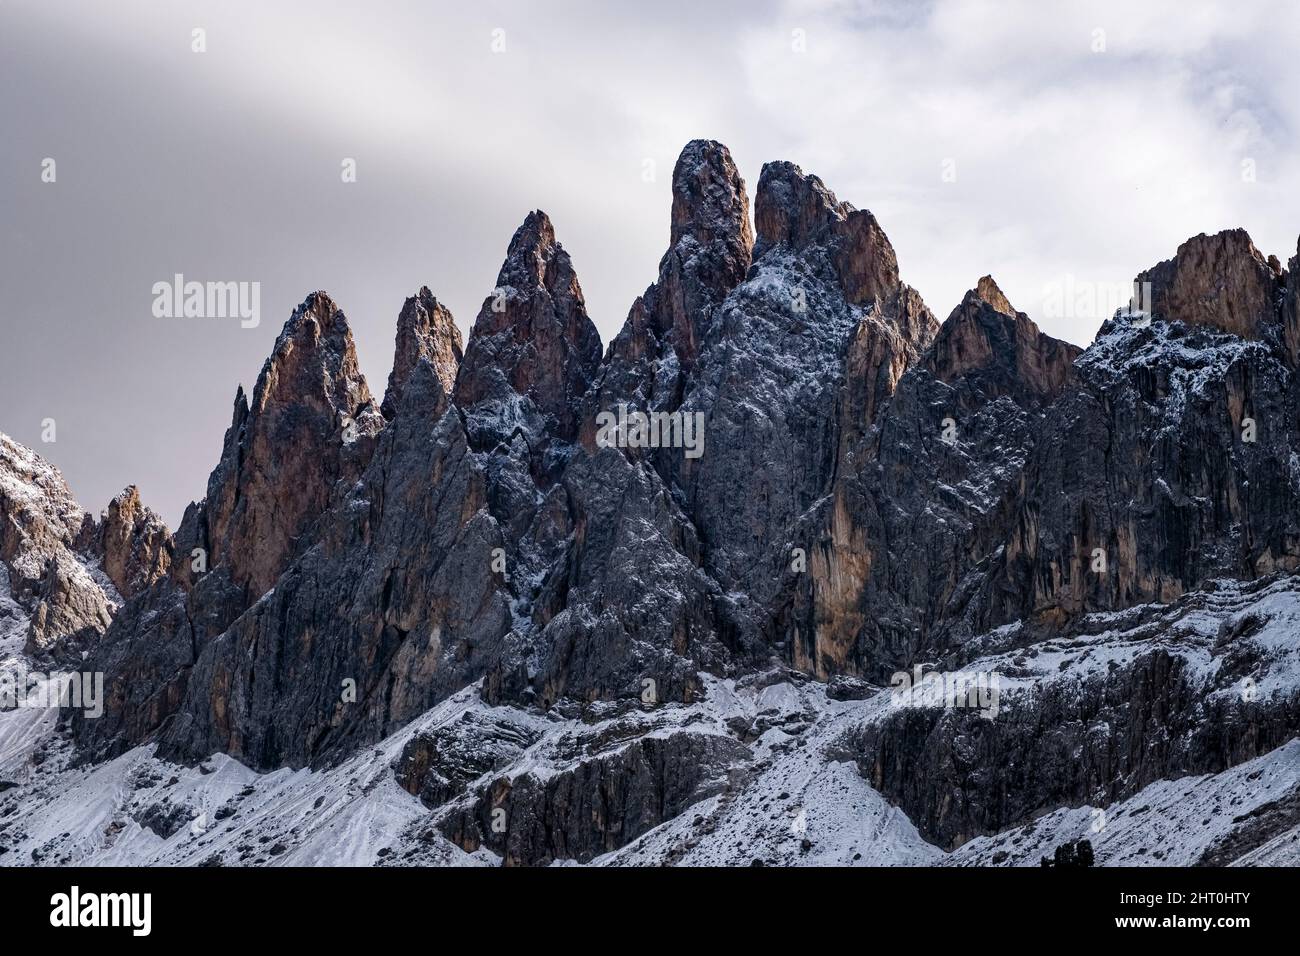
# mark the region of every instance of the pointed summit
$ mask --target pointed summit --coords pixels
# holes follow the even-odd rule
[[[713,140],[693,140],[684,147],[674,168],[669,247],[660,260],[657,280],[634,303],[622,328],[611,344],[611,353],[594,406],[604,409],[628,400],[652,408],[667,408],[677,403],[683,390],[682,379],[696,364],[700,345],[719,305],[734,288],[742,282],[752,262],[754,240],[745,185],[727,147]]]
[[[221,460],[210,476],[205,502],[189,510],[176,538],[182,555],[203,548],[208,568],[225,567],[233,583],[244,590],[244,601],[249,604],[270,588],[293,554],[299,536],[326,507],[336,480],[360,473],[382,422],[359,366],[347,317],[325,292],[309,295],[289,318],[259,376],[250,406],[244,406],[242,387],[237,394],[231,428],[227,431]]]
[[[311,293],[294,311],[278,337],[272,354],[265,363],[254,390],[251,410],[254,416],[277,404],[297,404],[302,402],[356,410],[372,401],[358,362],[349,323],[345,314],[324,291]]]
[[[601,361],[601,345],[598,332],[588,316],[582,291],[568,254],[556,240],[553,226],[544,212],[533,211],[513,235],[493,293],[485,301],[475,321],[455,383],[454,402],[466,414],[471,440],[478,448],[504,441],[521,428],[535,450],[552,438],[571,443],[578,433],[580,403]]]
[[[1002,314],[1015,317],[1017,312],[1007,298],[991,275],[986,275],[980,278],[975,289],[967,295],[973,295]]]
[[[818,176],[804,173],[795,163],[774,160],[763,165],[756,195],[755,216],[758,238],[755,255],[760,256],[772,246],[783,243],[798,247],[830,225],[845,220],[853,210],[852,205],[840,201]]]
[[[108,507],[98,519],[87,515],[78,538],[78,550],[99,560],[103,570],[122,597],[131,598],[167,575],[172,561],[172,535],[161,518],[143,503],[138,488],[132,484],[110,501]]]
[[[1039,402],[1052,399],[1059,394],[1069,376],[1073,361],[1082,352],[1077,347],[1044,334],[1028,316],[1015,310],[991,276],[984,276],[964,297],[962,302],[941,326],[926,356],[926,365],[937,378],[949,383],[966,378],[988,399],[1007,394]]]
[[[528,214],[524,221],[513,235],[496,284],[499,289],[511,288],[523,290],[546,286],[548,282],[547,272],[553,262],[564,268],[568,268],[568,257],[556,240],[553,224],[544,211],[534,210]],[[576,290],[576,278],[573,284]]]
[[[422,358],[430,361],[445,393],[451,394],[463,354],[461,335],[450,311],[435,298],[427,287],[422,287],[415,296],[407,298],[398,319],[394,360],[382,406],[384,418],[391,420],[400,404],[403,387],[411,372]]]

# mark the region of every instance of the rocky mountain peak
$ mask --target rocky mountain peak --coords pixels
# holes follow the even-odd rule
[[[539,209],[529,213],[513,235],[504,261],[498,276],[497,287],[501,289],[511,288],[523,291],[538,288],[551,288],[559,276],[549,273],[553,263],[561,273],[568,268],[568,257],[556,239],[553,225],[547,214]],[[576,289],[576,278],[573,284]]]
[[[463,355],[462,339],[451,312],[435,298],[427,287],[422,287],[416,295],[407,298],[399,315],[397,328],[394,361],[382,406],[384,418],[391,420],[400,404],[402,389],[410,374],[421,359],[429,359],[446,394],[451,394]]]
[[[646,407],[670,408],[680,401],[687,372],[697,364],[700,349],[721,303],[744,279],[752,263],[754,240],[745,185],[727,147],[713,140],[693,140],[683,150],[674,169],[669,248],[661,258],[657,279],[633,305],[623,327],[610,345],[610,360],[605,366],[594,405],[603,409],[628,400]]]
[[[804,173],[800,167],[788,161],[773,161],[765,164],[762,169],[755,199],[755,221],[757,232],[756,257],[771,247],[783,242],[797,248],[832,223],[844,221],[853,209],[850,204],[839,201],[817,176]]]
[[[1262,338],[1269,327],[1276,324],[1281,278],[1255,246],[1244,229],[1232,229],[1212,235],[1200,234],[1181,244],[1175,256],[1138,275],[1135,281],[1139,284],[1151,282],[1151,310],[1154,318],[1166,320],[1179,320],[1192,325],[1210,326],[1245,338]]]
[[[940,381],[951,382],[962,377],[975,375],[989,388],[982,388],[990,399],[997,394],[1019,395],[1037,400],[1050,400],[1059,394],[1067,379],[1074,360],[1081,350],[1070,344],[1044,334],[1028,316],[1016,310],[991,276],[983,276],[941,327],[926,356],[927,367]]]
[[[97,584],[75,549],[77,535],[85,517],[60,472],[33,451],[0,433],[0,599],[11,597],[29,619],[25,650],[32,654],[68,652],[69,656],[94,643],[108,627],[116,596],[107,593]]]
[[[864,304],[872,300],[883,301],[898,291],[901,284],[896,254],[888,238],[872,213],[837,199],[817,176],[806,173],[790,162],[774,162],[764,165],[757,192],[755,215],[758,234],[755,256],[760,257],[770,249],[782,245],[797,250],[812,242],[826,245],[846,299],[852,304]]]
[[[749,217],[749,203],[744,183],[727,147],[712,140],[692,140],[682,151],[674,168],[670,245],[675,247],[684,236],[690,236],[702,247],[718,240],[733,243],[745,250],[752,250],[754,240]]]
[[[466,413],[471,442],[480,447],[508,439],[520,427],[534,446],[552,437],[570,443],[578,432],[580,404],[601,362],[601,345],[598,332],[586,312],[585,300],[569,255],[557,241],[551,222],[543,211],[531,212],[512,238],[493,293],[486,299],[474,323],[455,384],[455,404]]]
[[[133,597],[167,575],[172,561],[172,535],[162,518],[145,505],[136,486],[130,485],[111,500],[102,515],[97,518],[87,515],[78,537],[78,550],[95,558],[118,592],[125,598]]]
[[[76,815],[58,771],[41,770],[0,841],[14,859],[125,858],[221,863],[340,859],[332,813],[313,834],[300,809],[342,795],[375,825],[364,862],[451,859],[545,864],[558,860],[872,862],[939,860],[960,844],[991,856],[990,836],[1030,825],[1077,838],[1081,806],[1135,799],[1149,783],[1183,777],[1160,798],[1179,803],[1233,765],[1256,759],[1300,734],[1293,632],[1300,609],[1300,496],[1288,462],[1297,442],[1295,369],[1279,360],[1276,326],[1261,343],[1217,331],[1253,294],[1294,327],[1296,256],[1289,274],[1231,235],[1199,237],[1155,270],[1161,307],[1202,316],[1215,329],[1118,322],[1085,355],[1044,333],[985,275],[939,328],[917,293],[900,282],[894,252],[877,222],[789,163],[768,164],[756,200],[757,260],[741,181],[724,146],[694,141],[674,170],[670,247],[604,362],[573,266],[545,213],[532,212],[517,231],[460,358],[451,317],[424,288],[402,308],[383,424],[358,371],[345,315],[321,292],[294,310],[249,402],[241,389],[206,500],[186,514],[171,577],[157,575],[164,531],[130,488],[94,523],[84,554],[71,543],[84,518],[52,468],[0,439],[0,616],[13,619],[4,582],[32,622],[35,649],[102,632],[84,666],[106,675],[106,713],[70,720],[79,758],[102,760],[144,743],[161,748],[76,772],[71,793],[124,792],[96,825],[41,822],[41,811]],[[1015,681],[1000,706],[902,706],[884,684],[921,670]],[[625,449],[576,438],[597,412],[622,402],[648,413]],[[254,770],[314,766],[286,796],[283,774],[250,774],[238,795],[205,757],[218,751]],[[1278,834],[1295,829],[1295,775],[1248,772],[1279,810]],[[210,837],[159,841],[142,832],[145,821],[183,827],[204,807],[219,807]],[[776,805],[810,808],[807,838],[770,823]],[[117,609],[109,579],[136,588],[132,561],[153,582]],[[372,803],[395,779],[426,806]],[[1217,840],[1229,831],[1198,809],[1184,815]],[[209,570],[188,579],[190,548],[207,549]],[[1252,811],[1208,790],[1239,821]],[[176,771],[184,786],[151,786]],[[506,808],[506,833],[487,821]]]
[[[991,275],[987,275],[980,278],[975,289],[969,292],[1001,313],[1006,315],[1015,316],[1017,312],[1007,298]]]
[[[309,295],[294,311],[277,339],[274,349],[264,366],[254,390],[252,412],[259,414],[276,404],[292,405],[309,404],[319,408],[345,409],[352,412],[374,403],[360,369],[349,324],[345,314],[324,291],[317,291]]]
[[[359,365],[347,317],[325,292],[315,292],[292,312],[259,376],[250,406],[245,405],[242,389],[236,395],[233,418],[220,461],[209,480],[207,496],[198,513],[188,516],[177,536],[183,552],[202,547],[209,567],[224,565],[234,583],[246,590],[245,601],[255,599],[270,588],[288,561],[302,532],[327,506],[334,483],[340,478],[360,474],[382,423]]]

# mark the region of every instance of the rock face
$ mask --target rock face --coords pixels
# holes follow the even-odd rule
[[[258,379],[250,406],[240,389],[220,462],[210,478],[206,500],[187,511],[179,534],[183,553],[204,549],[208,568],[222,567],[235,586],[243,590],[247,605],[269,590],[294,553],[303,531],[325,510],[336,481],[355,478],[363,468],[382,422],[358,365],[347,317],[324,292],[313,293],[297,308],[285,326]]]
[[[1003,395],[1014,395],[1022,400],[1050,404],[1063,390],[1081,349],[1042,334],[1038,328],[1025,314],[1016,311],[990,276],[984,276],[944,325],[926,358],[926,367],[939,381],[950,384],[963,379],[973,384],[989,402]]]
[[[673,411],[680,406],[688,378],[698,360],[700,348],[713,325],[715,313],[724,299],[744,278],[752,260],[753,235],[746,187],[727,148],[713,141],[694,140],[685,147],[674,169],[669,248],[660,261],[658,278],[633,305],[624,326],[610,346],[610,356],[600,372],[600,386],[587,423],[594,423],[595,411],[613,409],[619,402],[633,404],[637,409]]]
[[[1286,289],[1282,312],[1283,343],[1286,355],[1292,368],[1300,367],[1300,239],[1297,243],[1297,255],[1289,260],[1289,268],[1285,277]]]
[[[427,359],[432,365],[446,394],[452,391],[463,354],[461,336],[450,311],[435,298],[427,287],[422,287],[417,294],[407,299],[399,316],[393,366],[382,406],[384,417],[389,420],[393,418],[400,403],[402,386],[421,359]]]
[[[78,535],[78,550],[93,555],[99,559],[104,572],[122,597],[130,598],[147,589],[168,575],[172,559],[173,542],[171,534],[160,517],[144,505],[135,486],[130,486],[110,502],[104,513],[98,520],[87,516]]]
[[[508,605],[491,570],[491,549],[500,544],[500,532],[485,507],[485,481],[470,452],[458,414],[449,408],[432,364],[422,359],[404,385],[402,402],[390,427],[382,432],[370,466],[317,528],[310,547],[288,567],[272,591],[199,650],[184,703],[163,737],[165,752],[191,759],[219,749],[255,767],[302,766],[377,740],[481,675],[496,655],[510,622]]]
[[[1007,688],[996,718],[968,708],[897,706],[852,732],[842,743],[876,789],[906,810],[923,834],[945,848],[956,848],[978,835],[1001,832],[1059,806],[1110,806],[1159,780],[1220,772],[1273,751],[1296,736],[1300,691],[1282,672],[1295,647],[1278,659],[1272,642],[1293,630],[1294,578],[1279,576],[1250,585],[1190,596],[1166,607],[1144,606],[1124,616],[1083,624],[1069,639],[1056,639],[966,665],[969,670],[1000,670]]]
[[[745,281],[730,292],[718,312],[681,409],[704,417],[708,447],[697,461],[675,455],[667,470],[701,536],[704,567],[730,597],[721,605],[723,628],[747,655],[767,656],[766,645],[782,640],[769,632],[773,604],[778,604],[806,526],[831,521],[824,505],[840,463],[934,333],[935,322],[917,294],[899,281],[895,254],[873,217],[837,200],[816,178],[785,162],[766,165],[757,190],[755,261]]]
[[[749,754],[739,742],[714,735],[682,732],[663,739],[647,736],[630,745],[579,762],[573,769],[541,778],[528,774],[492,781],[473,802],[451,810],[439,824],[449,838],[467,852],[486,846],[500,854],[505,866],[544,865],[561,858],[586,862],[603,853],[616,850],[652,828],[676,816],[707,795],[730,763]],[[494,811],[499,811],[503,825],[494,825]]]
[[[89,662],[106,673],[106,713],[93,721],[74,713],[72,721],[88,757],[112,756],[154,734],[176,715],[202,648],[228,628],[274,585],[293,557],[305,547],[308,530],[322,517],[339,487],[356,478],[368,462],[383,424],[359,369],[347,317],[324,292],[310,295],[290,316],[260,374],[251,406],[240,388],[219,462],[209,478],[207,498],[190,506],[175,537],[171,574],[130,598]]]
[[[764,166],[751,215],[745,186],[726,147],[703,139],[688,144],[674,169],[667,252],[604,358],[572,263],[545,214],[532,212],[517,231],[463,351],[451,315],[426,288],[404,303],[382,415],[360,375],[345,315],[322,292],[292,314],[248,402],[241,391],[205,500],[190,507],[174,544],[130,490],[92,522],[29,453],[7,446],[0,468],[0,554],[41,649],[71,639],[108,678],[104,717],[71,719],[80,758],[89,762],[150,742],[162,758],[191,763],[221,751],[256,769],[336,766],[391,738],[390,772],[431,814],[419,841],[522,865],[569,859],[737,860],[682,824],[687,810],[783,860],[825,859],[812,836],[789,845],[751,820],[794,778],[854,795],[856,811],[891,828],[890,800],[912,821],[890,836],[923,860],[1071,806],[1125,801],[1171,777],[1218,774],[1271,755],[1300,731],[1288,635],[1300,546],[1297,265],[1266,261],[1241,231],[1197,237],[1138,279],[1151,284],[1151,313],[1119,312],[1085,352],[1045,334],[985,275],[941,325],[909,285],[880,222],[789,162]],[[885,684],[915,667],[992,670],[1016,685],[1002,716],[887,706]],[[460,722],[419,723],[456,697]],[[1270,694],[1243,705],[1247,676]],[[91,580],[101,567],[113,598]]]
[[[512,239],[494,291],[485,302],[475,322],[455,386],[454,403],[466,414],[466,427],[475,449],[490,449],[498,444],[508,444],[517,436],[528,443],[533,468],[552,477],[563,464],[563,451],[554,444],[573,442],[580,427],[581,401],[600,363],[601,347],[598,332],[587,316],[584,298],[569,256],[557,242],[553,226],[544,211],[531,212]]]
[[[86,517],[77,504],[60,473],[30,450],[0,433],[0,571],[12,597],[29,617],[26,652],[74,659],[79,651],[95,643],[109,626],[118,596],[106,590],[93,578],[88,560],[76,553],[78,535]]]
[[[788,573],[769,631],[784,644],[791,663],[824,678],[848,672],[881,681],[917,660],[943,654],[962,641],[964,592],[977,578],[982,563],[1001,546],[1007,508],[1018,493],[1023,465],[1037,438],[1035,426],[1042,409],[1058,396],[1077,350],[1040,333],[986,277],[965,297],[926,350],[899,379],[887,404],[869,425],[847,430],[841,443],[832,492],[820,501],[793,544],[805,549],[807,572]]]
[[[1178,319],[1186,324],[1208,326],[1245,338],[1260,338],[1276,330],[1279,295],[1283,284],[1280,272],[1268,263],[1243,229],[1235,229],[1209,236],[1202,234],[1188,240],[1180,246],[1176,256],[1139,275],[1135,281],[1140,286],[1148,281],[1151,285],[1151,309],[1153,316],[1165,319]]]

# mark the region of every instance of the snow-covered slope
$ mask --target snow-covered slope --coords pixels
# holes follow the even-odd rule
[[[826,685],[789,672],[774,672],[739,681],[708,678],[702,699],[586,721],[483,703],[478,685],[467,688],[389,738],[334,767],[256,773],[221,754],[188,768],[160,760],[146,746],[94,767],[70,767],[71,750],[48,710],[0,711],[0,778],[12,784],[0,797],[0,863],[123,865],[500,865],[503,856],[489,847],[491,836],[467,853],[465,823],[498,798],[509,813],[526,812],[510,798],[560,781],[589,779],[583,773],[649,741],[717,739],[725,758],[698,784],[687,807],[610,851],[586,858],[591,865],[1036,865],[1067,840],[1090,839],[1099,865],[1287,864],[1300,859],[1300,740],[1220,772],[1157,781],[1112,804],[1052,808],[1030,821],[946,851],[926,840],[907,814],[870,785],[852,748],[901,707],[889,689],[853,684],[855,699],[833,700]],[[1300,613],[1300,583],[1286,578],[1246,590],[1226,584],[1167,608],[1097,616],[1090,636],[987,655],[968,666],[1003,672],[1001,707],[1013,714],[1053,686],[1122,668],[1157,646],[1186,657],[1204,681],[1207,695],[1242,693],[1242,678],[1220,679],[1226,634],[1253,644],[1260,657],[1252,674],[1258,699],[1293,699],[1300,682],[1296,634]],[[431,761],[454,796],[429,798],[411,764]],[[20,663],[12,635],[4,639],[7,667]],[[985,638],[988,644],[1007,642],[1014,634],[1005,628]],[[527,808],[527,813],[554,813],[544,801]],[[448,740],[460,741],[463,753],[446,753]]]

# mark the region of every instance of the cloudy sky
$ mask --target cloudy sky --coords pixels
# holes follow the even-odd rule
[[[670,169],[683,143],[700,136],[728,143],[752,191],[765,160],[789,159],[820,175],[840,197],[875,212],[897,248],[903,275],[942,318],[983,273],[994,273],[1012,301],[1052,334],[1085,345],[1101,320],[1064,289],[1115,289],[1197,233],[1244,225],[1264,252],[1292,257],[1300,227],[1300,17],[1292,3],[1104,2],[793,2],[482,3],[3,0],[0,20],[0,428],[60,466],[85,508],[96,511],[129,482],[174,526],[216,461],[237,383],[251,387],[283,321],[309,291],[326,288],[349,314],[372,391],[383,393],[401,300],[426,283],[467,328],[491,287],[511,233],[532,207],[546,209],[577,268],[593,318],[607,342],[654,274],[668,237]],[[261,323],[154,318],[152,286],[178,272],[190,279],[261,282]],[[43,420],[55,419],[56,442],[42,442]],[[355,160],[356,182],[342,182],[343,160]],[[205,52],[194,52],[194,29],[205,30]]]

